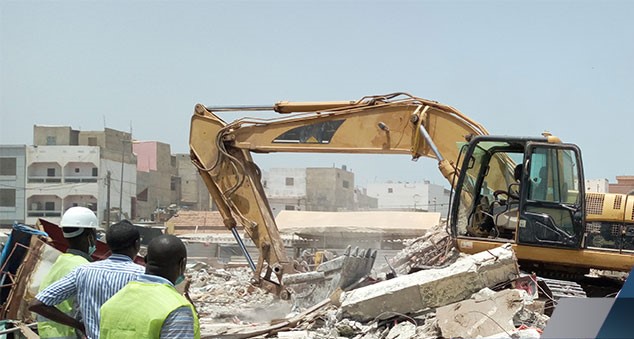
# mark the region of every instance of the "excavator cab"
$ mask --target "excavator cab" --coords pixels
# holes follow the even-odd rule
[[[580,151],[575,145],[560,143],[557,138],[550,137],[538,138],[517,138],[486,136],[476,136],[462,147],[460,154],[461,171],[456,183],[451,210],[451,227],[454,235],[464,238],[485,238],[495,241],[513,242],[518,244],[562,248],[581,248],[583,239],[585,219],[584,180],[583,176]]]

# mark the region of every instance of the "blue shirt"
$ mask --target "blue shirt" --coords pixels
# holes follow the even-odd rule
[[[112,254],[109,258],[78,267],[60,280],[52,284],[36,295],[36,299],[48,306],[54,306],[71,297],[76,296],[78,307],[86,329],[86,335],[91,339],[99,339],[99,311],[101,306],[113,295],[126,285],[129,281],[134,280],[145,271],[144,267],[135,263],[127,256],[119,254]]]
[[[194,331],[194,320],[192,312],[189,307],[185,306],[178,308],[170,313],[164,322],[161,329],[160,338],[163,339],[174,338],[193,339],[195,334]],[[138,277],[138,281],[147,283],[164,284],[174,287],[174,285],[168,280],[160,276],[143,274]]]

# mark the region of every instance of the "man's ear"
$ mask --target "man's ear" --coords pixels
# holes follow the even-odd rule
[[[181,259],[180,266],[182,270],[182,274],[184,274],[186,270],[187,259],[186,257]]]

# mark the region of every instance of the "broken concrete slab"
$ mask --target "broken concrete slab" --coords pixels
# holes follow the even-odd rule
[[[464,337],[473,338],[493,335],[502,332],[509,332],[515,330],[513,318],[524,306],[524,299],[522,295],[523,291],[513,289],[509,289],[498,292],[493,292],[487,289],[486,293],[478,293],[471,299],[445,306],[436,309],[436,314],[441,333],[443,337]]]
[[[385,339],[408,339],[416,337],[416,325],[410,322],[406,321],[398,324],[391,329]]]
[[[421,271],[343,293],[340,299],[342,313],[344,317],[362,321],[372,320],[383,314],[397,313],[406,314],[429,308],[435,308],[466,299],[476,292],[485,287],[492,287],[520,276],[516,258],[510,244],[506,244],[497,248],[472,255],[461,259],[449,266],[444,268]]]
[[[538,329],[532,328],[527,328],[529,329],[515,330],[508,332],[503,332],[499,333],[483,338],[484,339],[537,339],[541,338],[541,334]]]
[[[459,257],[458,252],[450,235],[446,230],[446,225],[438,225],[431,229],[424,235],[418,238],[404,241],[405,248],[400,251],[392,258],[388,260],[388,264],[381,267],[380,272],[391,272],[397,275],[403,275],[408,274],[413,270],[418,270],[427,268],[434,266],[448,265],[456,261]]]

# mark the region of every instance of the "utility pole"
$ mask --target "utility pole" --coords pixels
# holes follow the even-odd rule
[[[108,170],[107,172],[106,181],[107,189],[106,210],[106,225],[105,229],[108,230],[110,225],[110,196],[111,176],[111,171]]]
[[[122,143],[121,164],[121,168],[120,187],[119,208],[119,221],[123,220],[122,219],[122,208],[123,188],[124,174],[125,146],[125,142],[128,140],[122,139]]]

